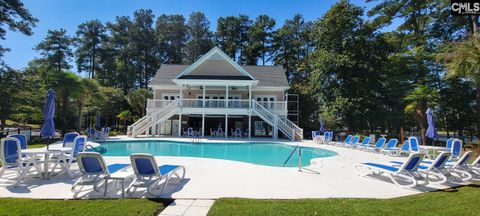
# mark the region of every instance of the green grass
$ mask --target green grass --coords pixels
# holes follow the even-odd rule
[[[45,200],[29,199],[7,198],[0,198],[0,215],[4,216],[15,215],[54,215],[58,216],[65,215],[71,216],[80,215],[102,216],[119,215],[158,215],[172,200],[154,199],[102,199],[80,200]]]
[[[358,215],[433,215],[478,215],[480,203],[480,184],[475,184],[447,191],[430,192],[417,195],[391,199],[343,199],[339,198],[325,199],[280,200],[266,200],[244,199],[227,198],[217,200],[209,212],[208,216],[251,215],[260,215],[264,216],[275,215]]]

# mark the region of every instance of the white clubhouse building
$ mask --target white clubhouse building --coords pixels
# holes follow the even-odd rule
[[[147,101],[147,115],[128,127],[128,135],[134,137],[141,135],[199,136],[204,137],[210,136],[219,137],[271,137],[275,139],[281,137],[292,140],[298,140],[303,138],[303,130],[287,118],[287,103],[285,94],[289,87],[284,70],[281,66],[241,66],[234,61],[218,48],[214,47],[191,65],[183,65],[163,64],[149,84],[154,93],[154,98]]]

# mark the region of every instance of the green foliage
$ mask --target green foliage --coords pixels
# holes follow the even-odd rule
[[[190,64],[197,60],[199,57],[209,51],[213,46],[213,33],[209,30],[210,22],[205,16],[202,12],[192,12],[189,17],[188,21],[186,25],[188,32],[189,39],[185,46],[186,58],[186,62]]]
[[[182,63],[185,56],[185,44],[187,40],[187,32],[188,30],[185,24],[185,18],[181,15],[164,15],[159,16],[156,22],[156,34],[157,40],[160,45],[160,49],[164,52],[164,58],[163,62],[166,63],[178,64]]]
[[[100,20],[92,20],[83,23],[79,25],[76,34],[76,60],[78,72],[88,71],[92,79],[95,75],[95,71],[99,70],[98,69],[96,63],[99,59],[101,46],[104,40],[106,40],[106,29]]]
[[[47,64],[51,68],[59,72],[64,69],[69,70],[71,67],[69,62],[73,56],[72,48],[73,42],[72,37],[68,36],[65,29],[60,29],[58,30],[48,30],[47,37],[33,48],[38,51],[39,51],[43,59]]]
[[[20,105],[20,99],[18,93],[21,91],[22,87],[23,78],[19,72],[5,66],[0,65],[0,118],[1,122],[0,129],[4,129],[7,119],[16,111],[16,106]]]
[[[153,96],[152,92],[146,89],[137,89],[129,92],[127,96],[127,100],[130,105],[136,112],[142,116],[144,116],[145,115],[147,99],[152,98]]]

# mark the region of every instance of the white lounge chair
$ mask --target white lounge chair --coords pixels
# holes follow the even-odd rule
[[[78,134],[80,133],[74,132],[69,132],[64,135],[63,142],[63,147],[73,147],[75,138],[80,135]]]
[[[130,194],[134,192],[138,187],[146,187],[148,193],[154,196],[158,196],[164,192],[173,175],[180,181],[184,180],[185,174],[185,167],[180,165],[166,165],[158,166],[155,159],[152,155],[146,154],[132,154],[130,157],[131,163],[136,177],[127,189],[127,193]],[[160,188],[160,182],[164,179],[164,186]],[[179,171],[182,171],[182,175],[180,177]]]
[[[87,141],[87,137],[85,136],[76,136],[73,142],[74,144],[72,148],[72,152],[62,153],[51,158],[52,162],[54,165],[51,172],[55,172],[55,169],[59,166],[66,173],[72,178],[75,178],[72,174],[70,169],[72,164],[76,162],[77,162],[77,156],[80,152],[84,152]]]
[[[2,162],[2,166],[0,169],[0,179],[6,171],[14,171],[17,176],[16,181],[14,185],[17,186],[22,183],[26,175],[30,173],[33,167],[37,172],[38,177],[41,177],[42,173],[42,170],[40,166],[41,161],[39,157],[30,157],[23,154],[22,155],[20,142],[17,138],[10,137],[1,139],[0,146],[0,158]]]
[[[366,145],[361,145],[358,147],[362,150],[372,150],[381,149],[384,145],[386,141],[386,139],[384,138],[379,138],[375,144],[375,145],[368,144]]]
[[[93,185],[94,191],[100,192],[99,187],[103,182],[104,186],[104,195],[105,197],[108,190],[108,180],[112,179],[112,175],[116,173],[129,167],[129,164],[112,164],[107,166],[101,154],[94,152],[80,152],[77,156],[78,164],[82,175],[73,185],[71,189],[75,194],[80,191],[76,189],[78,186]],[[126,184],[122,184],[122,196]]]
[[[423,159],[425,155],[421,153],[415,153],[410,155],[406,162],[399,167],[389,165],[374,163],[366,163],[358,164],[354,165],[354,169],[357,174],[361,176],[375,175],[379,175],[386,174],[392,181],[396,185],[400,187],[404,187],[409,188],[414,187],[418,184],[418,180],[424,180],[426,184],[428,182],[418,171],[418,167],[420,163]],[[358,168],[363,168],[367,169],[367,172],[363,173]],[[409,182],[406,184],[402,184],[401,181]]]
[[[427,180],[434,180],[431,182],[438,183],[444,183],[448,181],[450,175],[449,171],[445,167],[448,160],[451,156],[451,152],[442,152],[432,163],[428,163],[428,166],[425,166],[425,163],[420,164],[418,167],[419,172],[423,174]],[[402,162],[394,161],[390,161],[394,164],[402,165],[403,163]],[[432,176],[437,177],[434,179],[432,179]]]

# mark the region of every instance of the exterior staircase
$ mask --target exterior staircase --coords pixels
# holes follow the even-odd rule
[[[173,116],[178,113],[179,106],[178,105],[179,101],[177,99],[176,101],[171,103],[159,110],[148,114],[137,121],[133,124],[128,127],[127,130],[127,136],[136,137],[139,135],[143,134],[147,135],[149,129],[157,124],[161,123],[167,120]]]
[[[293,141],[298,140],[302,140],[303,138],[303,129],[299,127],[292,122],[288,118],[284,117],[283,118],[271,112],[259,103],[256,101],[252,101],[252,111],[269,124],[274,127],[274,131],[277,131],[276,128],[278,126],[278,130],[282,132],[286,137]]]

